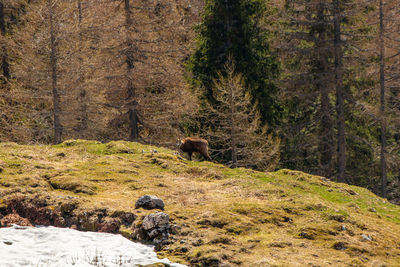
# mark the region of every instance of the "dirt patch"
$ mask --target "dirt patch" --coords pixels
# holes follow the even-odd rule
[[[22,226],[32,226],[32,225],[28,219],[24,218],[23,218],[17,214],[13,213],[14,214],[9,214],[0,219],[0,227],[8,227],[14,225],[12,224],[16,224]]]
[[[40,225],[62,227],[68,227],[84,231],[96,231],[114,233],[118,233],[122,224],[126,227],[131,227],[136,217],[133,213],[121,211],[110,211],[107,209],[101,209],[85,210],[80,208],[80,202],[74,198],[62,198],[56,199],[49,197],[51,196],[15,194],[3,200],[3,207],[0,211],[1,221],[1,226],[10,226],[11,224],[34,225]]]

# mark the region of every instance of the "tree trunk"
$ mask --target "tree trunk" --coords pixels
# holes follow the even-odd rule
[[[134,67],[134,43],[131,37],[131,32],[133,24],[132,19],[132,15],[130,5],[130,0],[125,0],[125,19],[126,25],[125,25],[127,37],[126,38],[127,49],[125,54],[126,58],[127,70],[126,74],[127,84],[127,101],[129,109],[128,112],[130,131],[129,140],[134,141],[138,141],[139,135],[138,120],[137,103],[135,100],[135,89],[133,85],[132,79],[132,75]]]
[[[78,128],[80,133],[78,133],[84,136],[82,137],[86,137],[86,133],[88,128],[88,124],[87,101],[87,94],[86,89],[84,85],[85,78],[85,74],[82,65],[83,67],[83,56],[81,53],[79,56],[80,67],[79,72],[79,82],[81,87],[79,93],[79,97],[78,97],[80,105],[80,114],[78,119],[79,123],[79,124]],[[83,19],[82,6],[81,0],[78,0],[78,19],[80,32],[82,30],[81,28],[81,24]],[[83,45],[83,39],[82,32],[79,33],[79,38],[80,46],[82,49]]]
[[[341,38],[341,17],[340,4],[339,0],[333,0],[334,16],[334,43],[335,65],[335,78],[336,92],[337,128],[338,126],[337,133],[337,182],[345,182],[346,180],[345,175],[346,159],[345,155],[346,151],[345,132],[345,124],[344,101],[343,74],[343,58]]]
[[[333,128],[332,130],[333,122],[331,116],[332,107],[331,106],[329,96],[329,89],[327,86],[319,85],[323,87],[319,87],[321,95],[321,132],[320,149],[321,153],[320,160],[323,176],[328,177],[328,178],[332,177],[332,160],[334,151],[333,146]]]
[[[381,177],[382,197],[387,198],[387,181],[386,158],[386,129],[385,106],[385,54],[384,31],[384,23],[383,4],[383,0],[379,0],[379,11],[380,29],[379,36],[380,58],[380,103],[381,135]]]
[[[233,90],[234,92],[233,86],[236,86],[231,82],[233,81],[229,80],[229,87],[230,97],[229,101],[230,105],[230,113],[231,133],[231,140],[232,148],[231,146],[232,154],[232,167],[235,168],[237,167],[237,152],[236,135],[235,120],[234,116],[235,112],[234,107],[235,104],[233,98]]]
[[[2,65],[2,69],[3,75],[7,81],[8,80],[10,79],[10,72],[8,60],[8,53],[6,43],[6,28],[4,14],[4,5],[2,1],[0,3],[0,27],[2,38],[3,39],[2,42],[1,46],[2,52],[2,60],[1,58]]]
[[[320,124],[321,130],[320,135],[321,137],[319,146],[320,154],[320,162],[323,176],[330,178],[332,175],[332,160],[334,151],[333,140],[333,124],[331,116],[332,108],[329,96],[331,90],[329,82],[326,77],[329,76],[329,57],[327,49],[327,31],[328,31],[326,19],[324,14],[325,8],[324,3],[318,3],[318,21],[317,32],[318,34],[316,44],[318,61],[317,80],[316,85],[317,89],[320,93],[321,101],[321,111]]]
[[[55,38],[54,14],[54,4],[52,0],[48,0],[49,9],[50,31],[50,38],[51,56],[51,60],[50,65],[51,63],[52,79],[52,84],[53,102],[54,138],[53,142],[56,144],[61,143],[62,127],[60,121],[60,98],[57,87],[57,44]]]

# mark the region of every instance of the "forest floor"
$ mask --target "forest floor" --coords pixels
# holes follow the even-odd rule
[[[18,215],[28,224],[42,224],[68,227],[72,226],[80,230],[118,232],[129,238],[133,237],[131,225],[138,224],[143,216],[155,212],[135,208],[136,199],[146,194],[158,196],[166,203],[164,212],[169,215],[173,230],[170,238],[171,242],[157,253],[161,257],[176,262],[193,266],[400,266],[400,207],[392,204],[363,188],[332,182],[325,178],[289,170],[265,173],[241,168],[231,169],[219,164],[208,162],[188,161],[176,155],[172,150],[123,141],[117,141],[104,144],[94,141],[72,140],[55,146],[41,145],[20,145],[13,143],[0,143],[0,218],[4,225]],[[108,224],[117,218],[124,222],[113,228]],[[128,216],[133,213],[136,220]]]

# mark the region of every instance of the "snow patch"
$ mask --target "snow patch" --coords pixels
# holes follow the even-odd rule
[[[106,233],[88,232],[83,232],[67,228],[47,227],[40,226],[36,227],[24,227],[16,226],[8,228],[0,228],[0,266],[4,267],[25,266],[60,266],[58,267],[77,266],[83,267],[102,266],[112,267],[117,266],[131,266],[144,265],[156,263],[165,263],[175,267],[182,267],[186,265],[172,263],[167,259],[158,259],[153,246],[144,245],[139,243],[135,243],[127,239],[120,235]]]

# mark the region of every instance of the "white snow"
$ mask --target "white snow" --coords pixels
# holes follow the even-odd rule
[[[125,266],[135,266],[139,264],[144,265],[160,262],[170,264],[171,266],[180,267],[185,266],[177,263],[172,263],[167,259],[158,259],[154,250],[155,247],[132,242],[120,235],[104,233],[88,232],[83,232],[67,228],[45,227],[40,226],[36,227],[21,227],[16,225],[8,228],[0,228],[0,267],[28,266],[43,267],[54,266],[61,267],[74,266],[85,267],[100,266],[104,267]]]

